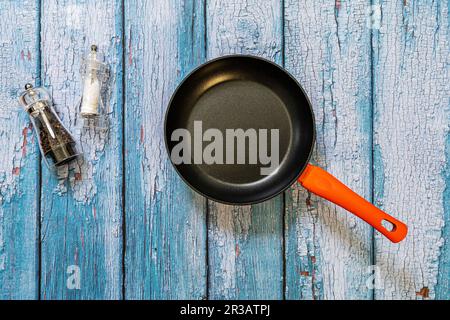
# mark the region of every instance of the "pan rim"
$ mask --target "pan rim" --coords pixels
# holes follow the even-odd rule
[[[228,54],[208,60],[193,69],[188,73],[187,73],[176,87],[172,94],[165,111],[163,132],[166,151],[166,155],[177,174],[192,190],[209,200],[227,205],[241,206],[257,204],[264,202],[276,197],[284,192],[294,184],[299,178],[309,163],[316,143],[316,130],[315,117],[311,102],[305,91],[297,79],[283,67],[272,61],[262,57],[246,54]],[[170,152],[166,132],[168,115],[172,107],[172,103],[179,90],[188,79],[199,70],[217,61],[232,59],[233,58],[245,58],[262,61],[275,67],[281,71],[293,81],[301,91],[307,102],[312,119],[312,135],[311,146],[305,162],[302,166],[298,165],[299,169],[294,179],[292,179],[280,190],[268,196],[262,197],[254,201],[242,202],[231,202],[209,196],[194,186],[181,174],[176,165],[173,164],[170,158]]]

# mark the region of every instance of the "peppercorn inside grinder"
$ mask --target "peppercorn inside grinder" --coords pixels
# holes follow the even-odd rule
[[[84,120],[84,127],[94,127],[106,129],[106,119],[105,101],[107,88],[106,84],[109,77],[109,69],[107,64],[102,61],[102,56],[98,53],[98,49],[96,45],[92,45],[88,54],[82,60],[80,69],[80,73],[83,80],[83,91],[80,106],[80,113]]]
[[[58,167],[68,163],[74,160],[80,156],[76,149],[76,143],[69,131],[64,126],[52,106],[52,99],[47,90],[42,87],[34,87],[29,83],[25,85],[25,91],[19,97],[19,101],[29,115],[36,134],[41,152],[47,164],[50,168],[54,166]]]

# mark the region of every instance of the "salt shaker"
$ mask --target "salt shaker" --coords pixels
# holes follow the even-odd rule
[[[83,79],[83,91],[81,100],[80,115],[84,118],[86,123],[90,126],[93,124],[96,126],[103,123],[102,119],[101,119],[105,112],[104,102],[102,98],[108,76],[108,67],[106,63],[102,62],[101,56],[98,52],[98,49],[96,45],[92,45],[89,52],[86,57],[84,57],[81,63],[80,73]]]
[[[38,140],[41,153],[46,162],[50,168],[54,166],[61,166],[77,159],[80,155],[77,151],[75,141],[70,133],[64,126],[52,106],[52,98],[46,89],[42,87],[33,87],[29,82],[25,86],[25,91],[19,97],[19,101],[29,115],[35,131]]]

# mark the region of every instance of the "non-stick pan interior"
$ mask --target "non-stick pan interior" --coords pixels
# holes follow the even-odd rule
[[[183,163],[175,165],[177,171],[190,186],[202,194],[215,200],[227,203],[247,204],[265,200],[283,191],[297,178],[307,163],[314,141],[314,120],[309,102],[298,83],[282,69],[274,64],[262,59],[246,56],[228,56],[207,63],[190,74],[181,84],[173,95],[166,117],[165,135],[169,154],[180,141],[172,138],[173,131],[182,128],[189,130],[192,148],[190,164]],[[198,156],[213,139],[208,140],[203,136],[208,129],[215,129],[222,133],[222,156],[215,159],[223,159],[223,163],[207,164]],[[249,134],[245,139],[245,159],[238,160],[238,144],[227,131],[240,129]],[[278,143],[278,156],[271,154],[272,143]],[[234,161],[227,161],[227,156],[231,149]],[[261,147],[261,140],[266,141],[266,149]],[[250,144],[250,139],[256,137],[257,143]],[[254,160],[255,151],[258,156],[256,164]],[[277,131],[278,135],[271,136]]]

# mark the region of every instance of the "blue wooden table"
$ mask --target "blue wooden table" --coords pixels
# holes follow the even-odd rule
[[[0,298],[5,299],[192,299],[245,298],[258,299],[450,299],[450,2],[417,0],[255,0],[49,1],[0,1]],[[277,198],[258,205],[239,207],[227,206],[211,202],[189,190],[172,169],[163,142],[163,116],[173,90],[187,72],[204,61],[229,53],[244,53],[266,57],[285,67],[302,83],[312,102],[317,122],[317,140],[313,160],[380,207],[409,224],[409,234],[405,241],[394,245],[353,216],[295,186]],[[18,107],[17,94],[27,81],[48,87],[64,123],[75,132],[78,116],[75,107],[81,92],[79,69],[80,59],[93,42],[98,45],[113,69],[112,96],[109,107],[110,132],[74,133],[85,158],[52,174],[43,163],[27,115]]]

